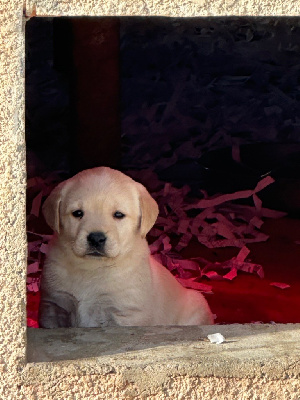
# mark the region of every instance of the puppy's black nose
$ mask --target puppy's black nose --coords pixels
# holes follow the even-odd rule
[[[102,248],[106,240],[106,235],[102,232],[92,232],[88,235],[87,240],[90,246],[97,249]]]

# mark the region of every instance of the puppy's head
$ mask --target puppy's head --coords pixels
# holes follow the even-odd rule
[[[43,212],[47,223],[59,236],[63,243],[72,249],[75,255],[79,257],[102,257],[114,258],[125,254],[134,247],[138,236],[144,238],[155,222],[158,214],[158,206],[143,185],[136,182],[129,177],[118,171],[105,167],[100,167],[81,172],[70,179],[62,183],[55,188],[45,202],[43,208]]]

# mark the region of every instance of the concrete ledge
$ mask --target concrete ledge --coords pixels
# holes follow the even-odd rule
[[[27,364],[23,371],[24,385],[41,382],[46,373],[51,375],[53,371],[68,366],[76,369],[76,373],[80,375],[91,374],[107,374],[121,371],[131,381],[143,380],[143,375],[151,370],[151,374],[164,382],[169,376],[180,376],[184,375],[202,377],[239,378],[279,379],[300,378],[300,324],[274,325],[260,325],[254,324],[240,325],[233,325],[194,327],[118,327],[103,329],[57,329],[53,330],[33,329],[28,329]],[[221,345],[211,344],[207,338],[207,334],[221,332],[227,340]]]
[[[27,363],[20,372],[18,386],[20,390],[18,399],[125,399],[151,399],[155,400],[168,399],[199,399],[203,400],[254,399],[290,399],[299,400],[300,388],[300,324],[274,325],[237,325],[196,327],[157,327],[153,328],[121,327],[102,329],[58,329],[54,330],[28,329]],[[207,334],[221,332],[227,340],[221,345],[211,344],[207,339]]]

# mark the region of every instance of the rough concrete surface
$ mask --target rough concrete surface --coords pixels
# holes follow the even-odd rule
[[[168,363],[166,373],[170,373],[171,366],[177,366],[174,375],[180,371],[204,377],[212,376],[221,377],[252,378],[261,376],[273,379],[300,377],[300,333],[298,324],[278,324],[271,325],[263,324],[227,325],[180,327],[114,327],[103,329],[55,329],[51,330],[35,329],[28,329],[28,344],[27,359],[28,363],[37,362],[55,362],[63,360],[69,361],[86,358],[97,358],[97,365],[115,363],[116,366],[126,364],[130,361],[133,367],[143,367],[158,364],[162,365]],[[219,332],[225,337],[225,341],[219,345],[210,343],[206,335]]]
[[[101,332],[103,351],[99,351],[98,342],[91,342],[93,334],[85,331],[76,333],[73,344],[69,331],[64,339],[64,332],[55,333],[39,331],[29,333],[29,357],[40,357],[45,361],[26,363],[25,288],[26,262],[25,198],[26,171],[25,164],[24,119],[24,37],[23,2],[19,0],[0,0],[1,13],[0,18],[0,125],[1,129],[0,144],[0,365],[0,399],[147,399],[300,399],[299,372],[299,326],[286,325],[283,329],[266,327],[249,329],[262,329],[262,333],[241,336],[232,331],[229,342],[217,347],[194,337],[193,330],[171,331],[156,335],[155,330],[147,334],[141,331],[136,335],[130,328],[109,333],[122,340],[121,344],[108,342],[108,333]],[[210,0],[178,1],[144,0],[92,1],[92,0],[26,1],[25,13],[28,17],[35,12],[38,16],[53,15],[168,15],[181,17],[215,15],[299,15],[299,1],[267,0]],[[65,350],[75,356],[83,356],[94,357],[68,361],[57,361],[63,354],[63,341],[67,341]],[[217,327],[227,332],[235,327]],[[201,328],[200,339],[206,334],[205,328]],[[32,340],[36,341],[35,354],[32,350]],[[50,356],[53,352],[53,362],[47,362]],[[277,333],[271,329],[280,329]]]
[[[120,327],[101,329],[67,329],[43,330],[29,329],[28,334],[28,363],[22,374],[24,392],[28,396],[32,394],[32,388],[48,378],[49,391],[59,398],[62,383],[71,380],[77,385],[84,381],[88,382],[97,376],[107,391],[107,398],[145,398],[150,399],[179,398],[186,399],[241,398],[245,399],[300,398],[300,362],[299,325],[290,324],[282,325],[235,324],[227,326],[183,327]],[[220,331],[226,339],[224,343],[217,345],[209,342],[206,335]],[[102,398],[93,385],[95,398]],[[118,390],[110,394],[113,383]],[[284,397],[285,391],[289,397]]]

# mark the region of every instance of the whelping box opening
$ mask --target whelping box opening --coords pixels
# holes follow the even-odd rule
[[[27,325],[37,329],[40,277],[52,232],[43,219],[41,208],[44,200],[56,184],[84,169],[104,165],[119,169],[145,185],[160,205],[160,217],[148,236],[151,251],[176,277],[184,286],[202,291],[209,302],[218,324],[249,323],[300,323],[297,305],[300,305],[300,219],[300,193],[299,189],[300,159],[299,110],[300,106],[299,63],[300,18],[213,17],[209,18],[100,17],[57,18],[31,18],[26,25],[26,129],[28,185],[27,192],[28,273],[27,280]]]

